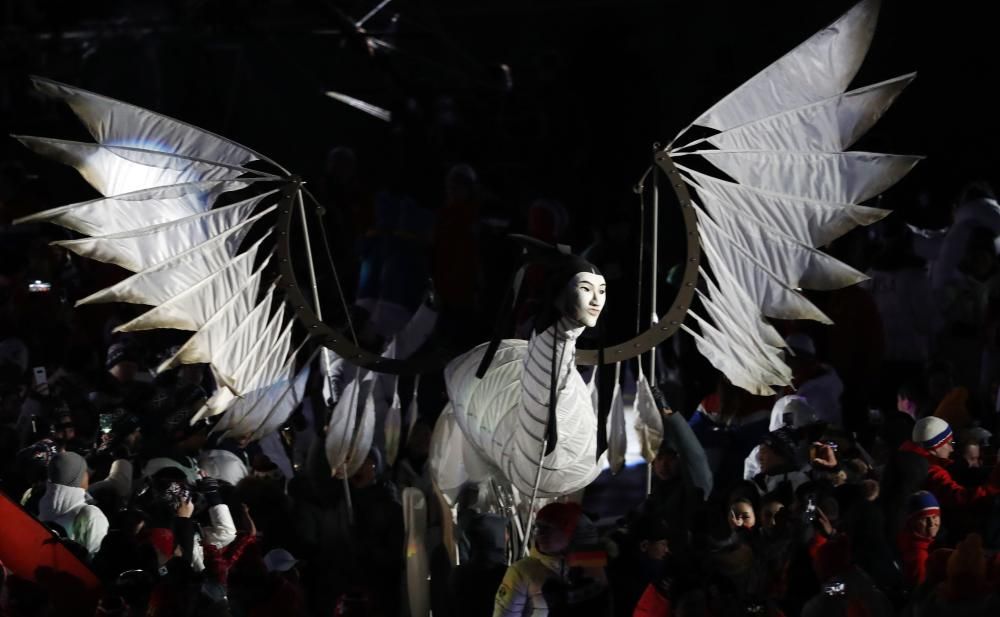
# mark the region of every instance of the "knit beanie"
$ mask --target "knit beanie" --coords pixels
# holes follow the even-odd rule
[[[580,505],[575,503],[559,503],[551,503],[540,509],[537,514],[537,522],[549,524],[561,530],[569,540],[573,537],[582,512]]]
[[[912,441],[927,450],[934,450],[939,447],[950,441],[952,437],[952,430],[949,424],[945,421],[936,417],[927,417],[921,419],[916,422],[912,431]]]
[[[794,466],[798,464],[794,431],[788,427],[784,427],[766,434],[760,444],[765,445],[786,461],[790,465]]]
[[[85,459],[78,454],[71,452],[62,452],[53,457],[48,466],[48,478],[51,483],[63,485],[82,489],[87,466]]]
[[[913,494],[908,500],[907,515],[910,518],[935,515],[940,515],[940,506],[938,501],[934,495],[927,491],[920,491]]]

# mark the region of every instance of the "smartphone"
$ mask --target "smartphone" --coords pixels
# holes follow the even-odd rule
[[[816,515],[817,508],[814,496],[810,495],[807,500],[807,504],[804,510],[805,518],[807,522],[812,523],[817,520],[817,513]]]
[[[33,370],[34,388],[36,392],[44,396],[47,396],[49,392],[49,387],[48,383],[47,372],[44,366],[35,366]]]
[[[29,283],[28,288],[29,292],[34,293],[45,293],[51,291],[51,283],[39,280],[35,280]]]
[[[99,419],[100,431],[105,434],[110,433],[112,429],[113,419],[113,415],[109,413],[99,414]]]

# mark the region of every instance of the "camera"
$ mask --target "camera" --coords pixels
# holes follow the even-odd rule
[[[823,591],[824,595],[832,597],[843,597],[846,593],[846,584],[842,581],[832,581],[823,585]]]
[[[51,291],[51,283],[38,280],[31,281],[28,286],[29,293],[45,293]]]

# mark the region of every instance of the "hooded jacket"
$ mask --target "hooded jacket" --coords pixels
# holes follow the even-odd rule
[[[65,531],[67,537],[84,547],[91,557],[97,553],[109,527],[108,519],[99,508],[87,503],[85,489],[49,482],[39,504],[39,519],[44,522],[56,523]]]

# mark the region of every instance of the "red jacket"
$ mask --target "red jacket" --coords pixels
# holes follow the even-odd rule
[[[946,459],[942,459],[916,444],[908,441],[901,446],[899,450],[916,453],[926,459],[929,465],[927,477],[924,482],[924,488],[933,494],[943,508],[966,507],[993,496],[1000,494],[1000,465],[995,466],[987,484],[977,487],[965,487],[954,481],[948,469],[953,461]]]
[[[897,537],[897,545],[901,554],[904,583],[911,588],[923,583],[926,577],[926,566],[929,554],[929,549],[935,540],[914,533],[905,528]]]
[[[660,593],[653,584],[649,584],[646,588],[643,594],[639,600],[633,612],[633,617],[670,617],[672,613],[670,601]]]

